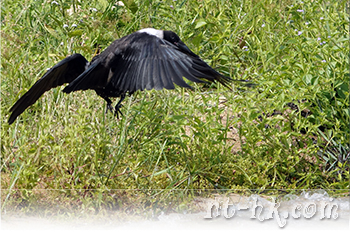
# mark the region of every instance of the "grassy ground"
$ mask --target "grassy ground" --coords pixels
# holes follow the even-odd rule
[[[257,193],[264,194],[297,193],[302,189],[332,189],[331,194],[347,194],[349,187],[349,31],[345,0],[332,3],[325,1],[216,1],[212,0],[194,1],[179,0],[155,1],[124,1],[126,6],[121,6],[114,1],[6,1],[2,1],[1,16],[1,194],[2,210],[40,211],[43,215],[99,212],[120,209],[124,212],[144,212],[150,209],[183,210],[191,197],[209,194],[225,189],[240,193]],[[68,55],[79,52],[90,60],[100,49],[106,48],[113,40],[145,27],[174,30],[190,48],[217,70],[236,79],[249,79],[258,85],[253,88],[235,85],[232,92],[221,86],[193,85],[194,91],[184,89],[138,92],[124,101],[123,116],[120,121],[105,112],[106,103],[92,91],[78,92],[67,95],[61,92],[62,87],[49,91],[18,118],[13,125],[8,126],[9,109],[43,74],[47,69]]]

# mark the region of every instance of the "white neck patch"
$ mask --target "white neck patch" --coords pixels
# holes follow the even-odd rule
[[[161,39],[165,38],[164,37],[164,32],[162,30],[158,30],[153,28],[145,28],[140,30],[137,32],[142,33],[147,33],[147,34],[155,36]]]

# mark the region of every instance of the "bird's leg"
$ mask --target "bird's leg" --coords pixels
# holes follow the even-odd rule
[[[114,116],[117,115],[118,120],[119,118],[119,113],[123,116],[122,112],[120,110],[121,106],[122,107],[121,103],[125,98],[125,94],[122,94],[120,97],[120,99],[116,105],[115,107]]]
[[[106,115],[109,109],[113,114],[113,110],[114,110],[112,105],[112,101],[107,97],[103,97],[103,99],[107,102],[106,113]]]

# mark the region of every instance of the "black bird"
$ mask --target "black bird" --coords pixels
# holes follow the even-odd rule
[[[232,79],[222,75],[212,68],[189,49],[180,39],[177,34],[171,31],[166,31],[150,28],[146,28],[138,31],[116,40],[100,54],[95,56],[89,63],[81,54],[74,54],[62,60],[46,72],[13,106],[10,110],[11,115],[7,123],[12,124],[15,120],[26,108],[35,103],[40,96],[50,89],[64,84],[69,83],[62,91],[66,93],[70,93],[74,91],[92,89],[107,102],[107,110],[114,111],[115,115],[119,116],[121,104],[127,93],[131,96],[136,90],[153,89],[159,90],[164,88],[169,89],[174,89],[174,83],[182,87],[192,88],[183,80],[182,76],[193,82],[209,82],[218,81],[228,88]],[[111,97],[121,97],[113,110]]]

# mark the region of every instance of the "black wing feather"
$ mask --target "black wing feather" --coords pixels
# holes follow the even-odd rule
[[[65,83],[70,83],[82,73],[83,73],[88,62],[81,54],[74,54],[59,62],[44,74],[44,76],[35,83],[12,107],[10,110],[12,113],[8,121],[9,124],[12,124],[19,115],[26,109],[33,104],[47,91],[51,89],[64,84]]]
[[[90,63],[89,67],[75,79],[67,86],[63,89],[63,92],[68,93],[79,90],[85,90],[90,89],[103,88],[106,84],[109,73],[109,71],[100,61],[100,59],[96,59],[93,63]]]
[[[169,89],[175,89],[175,87],[173,83],[169,77],[171,77],[171,76],[168,72],[166,64],[166,61],[164,60],[160,60],[160,70],[162,81],[164,88]]]
[[[135,92],[136,90],[153,89],[159,90],[163,88],[170,89],[174,89],[174,83],[182,87],[191,88],[184,80],[183,77],[193,82],[204,83],[208,81],[219,81],[227,87],[231,79],[222,75],[214,70],[197,56],[191,56],[183,52],[177,47],[167,41],[158,38],[154,36],[149,35],[146,39],[143,37],[139,39],[135,39],[118,54],[116,54],[115,59],[109,65],[116,68],[116,72],[112,78],[111,84],[121,92]]]

